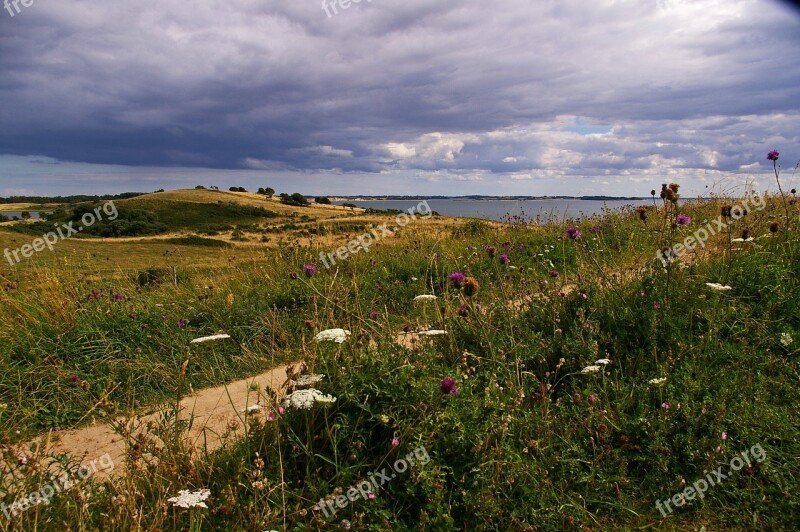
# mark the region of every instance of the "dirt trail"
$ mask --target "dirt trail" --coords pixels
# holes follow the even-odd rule
[[[181,399],[179,419],[186,420],[193,416],[193,423],[187,434],[188,443],[198,449],[215,450],[221,446],[223,434],[233,429],[242,430],[245,411],[249,408],[258,409],[259,393],[253,389],[256,383],[262,389],[269,388],[282,395],[282,385],[286,382],[289,364],[277,367],[259,375],[211,388],[205,389]],[[50,466],[50,460],[46,457],[58,454],[68,454],[79,464],[89,466],[94,460],[98,477],[109,476],[111,469],[103,470],[102,465],[108,463],[108,458],[101,462],[100,458],[108,454],[113,462],[113,471],[123,472],[129,443],[110,423],[104,422],[73,430],[55,431],[43,435],[32,441],[40,443],[34,459],[44,466]],[[162,413],[168,407],[162,406],[152,413],[132,418],[116,418],[127,427],[136,426],[135,437],[144,429],[149,421],[158,422],[163,418]],[[30,449],[31,441],[17,449]]]

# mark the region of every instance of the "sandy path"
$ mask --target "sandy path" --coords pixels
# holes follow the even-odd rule
[[[179,419],[185,420],[193,416],[193,423],[187,434],[188,443],[198,449],[215,450],[221,446],[222,435],[234,428],[238,431],[243,428],[244,412],[259,402],[259,393],[252,388],[257,384],[263,389],[267,387],[282,395],[281,389],[287,378],[287,368],[291,365],[283,365],[256,376],[212,388],[204,389],[181,400]],[[39,444],[34,460],[43,465],[50,465],[49,455],[68,454],[79,464],[89,466],[94,461],[98,476],[109,476],[111,468],[104,470],[102,465],[110,463],[107,457],[103,462],[99,459],[108,454],[113,462],[112,468],[119,473],[125,470],[125,463],[128,447],[128,439],[115,430],[111,423],[105,422],[72,430],[56,431],[45,434],[34,440]],[[166,407],[159,407],[155,412],[133,418],[119,418],[115,420],[127,427],[137,427],[132,436],[139,436],[149,421],[159,422]],[[18,447],[20,453],[22,449],[30,449],[31,441]]]

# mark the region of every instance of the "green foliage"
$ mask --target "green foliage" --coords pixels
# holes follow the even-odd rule
[[[181,269],[176,287],[168,270],[149,268],[126,280],[112,275],[89,281],[84,271],[62,271],[59,284],[5,291],[0,346],[0,402],[15,406],[3,413],[0,439],[8,443],[45,429],[85,421],[86,413],[111,415],[130,409],[132,400],[148,403],[173,399],[183,384],[197,389],[247,375],[285,360],[305,360],[310,373],[326,375],[317,388],[338,398],[333,405],[281,412],[268,396],[245,432],[215,453],[190,453],[178,443],[184,425],[168,420],[159,427],[163,445],[148,447],[150,459],[126,481],[91,490],[82,504],[71,492],[36,510],[39,521],[95,529],[189,529],[191,516],[201,516],[208,530],[337,529],[346,518],[355,530],[522,530],[679,528],[790,530],[799,522],[800,419],[796,405],[800,336],[800,240],[792,229],[742,246],[729,261],[726,234],[707,245],[707,258],[665,268],[653,257],[665,240],[684,238],[694,227],[674,230],[655,212],[644,222],[632,214],[612,214],[580,225],[581,240],[564,239],[565,224],[535,227],[466,222],[445,233],[410,232],[394,245],[382,244],[308,277],[301,267],[319,260],[318,249],[280,247],[225,264]],[[353,501],[328,519],[312,507],[321,499],[353,486],[423,447],[430,460],[396,475],[370,498]],[[655,506],[720,466],[727,472],[731,459],[759,444],[766,455],[663,518]],[[178,489],[210,488],[210,508],[194,514],[164,507]],[[778,211],[774,203],[746,221],[754,235],[763,235]],[[338,326],[353,333],[343,344],[313,342],[314,333]],[[480,282],[480,290],[470,296],[447,278],[458,270]],[[223,330],[236,340],[195,348],[190,339]],[[719,205],[686,206],[694,219],[711,219]],[[399,332],[441,329],[447,334],[413,341]],[[459,394],[443,394],[439,387],[444,377],[454,378]],[[87,390],[69,384],[72,373],[92,384]],[[356,226],[321,224],[332,235]],[[708,282],[728,283],[730,291],[715,291]],[[436,301],[413,301],[419,294],[436,294]],[[182,361],[188,360],[185,384],[179,378]]]
[[[231,244],[227,242],[215,239],[193,235],[184,237],[176,237],[165,240],[165,242],[172,244],[181,245],[205,247],[218,248],[227,248],[231,247]]]
[[[309,202],[306,197],[298,193],[294,193],[290,195],[283,193],[285,194],[281,194],[280,199],[281,203],[288,205],[302,207],[308,206]]]
[[[103,204],[79,204],[70,211],[57,210],[45,221],[13,226],[13,230],[33,235],[40,235],[54,230],[53,224],[65,225],[71,222],[74,228],[82,227],[81,236],[117,237],[148,236],[173,231],[191,229],[199,232],[227,230],[233,223],[257,221],[277,217],[277,213],[258,207],[220,201],[215,204],[186,202],[171,200],[149,199],[145,201],[137,200],[116,204],[117,217],[112,220],[106,212],[100,209],[99,220],[89,226],[82,223],[82,216],[91,214],[96,219],[96,210]]]

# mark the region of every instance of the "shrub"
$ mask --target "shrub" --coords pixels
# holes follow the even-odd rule
[[[294,193],[290,195],[286,194],[281,194],[281,203],[288,205],[305,207],[310,204],[304,195],[298,193]]]

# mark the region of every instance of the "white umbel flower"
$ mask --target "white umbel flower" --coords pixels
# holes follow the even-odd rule
[[[338,344],[340,344],[346,341],[347,337],[351,335],[350,331],[339,328],[330,329],[319,332],[313,339],[318,342],[327,341],[332,341]]]
[[[596,361],[595,362],[596,365],[607,365],[611,363],[611,360],[606,358],[604,358]]]
[[[599,372],[601,370],[601,366],[597,365],[590,365],[582,369],[581,372],[583,374],[591,374]]]
[[[658,385],[663,383],[666,382],[667,378],[666,377],[663,377],[659,378],[654,378],[648,381],[650,383],[648,384]]]
[[[331,404],[335,402],[336,398],[330,395],[326,395],[315,389],[302,389],[294,392],[286,397],[283,402],[284,407],[305,410],[309,410],[315,403],[324,404]]]
[[[190,342],[192,344],[198,344],[207,342],[220,340],[232,338],[227,334],[219,334],[217,335],[208,336],[195,339]]]
[[[326,377],[323,373],[318,375],[305,375],[298,377],[296,381],[292,380],[289,384],[293,386],[308,386],[312,385],[321,381]]]
[[[424,295],[419,295],[415,297],[413,301],[415,302],[424,301],[429,301],[436,300],[438,296],[427,294],[422,294]]]
[[[731,286],[724,285],[717,283],[706,283],[707,286],[715,290],[720,291],[725,291],[732,290]]]
[[[443,330],[429,330],[425,331],[421,331],[417,333],[420,336],[438,336],[445,335],[447,331]]]
[[[202,489],[191,493],[189,490],[180,490],[178,496],[170,498],[166,501],[172,503],[174,507],[190,508],[197,507],[208,508],[204,501],[210,496],[210,490],[206,489]]]
[[[793,341],[793,339],[791,335],[787,333],[783,333],[782,332],[780,341],[783,346],[787,347],[791,345]]]

